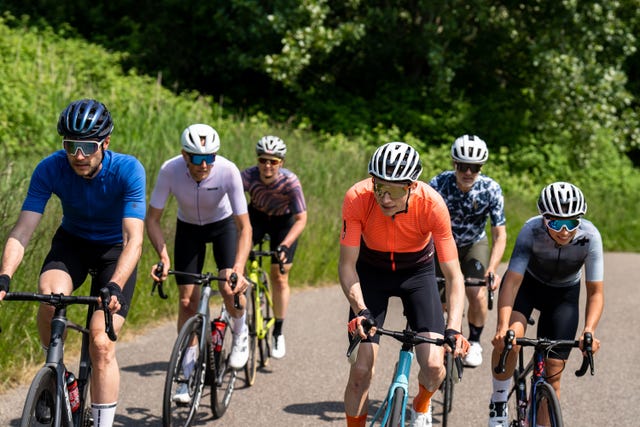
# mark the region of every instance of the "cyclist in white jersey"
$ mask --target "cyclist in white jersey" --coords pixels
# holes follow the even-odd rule
[[[511,258],[501,286],[498,304],[498,319],[492,357],[493,391],[490,403],[489,427],[508,427],[507,401],[512,373],[515,367],[518,351],[511,351],[507,359],[505,374],[495,374],[493,370],[504,347],[504,337],[508,329],[514,330],[516,338],[524,336],[528,319],[534,308],[539,310],[537,336],[552,339],[575,339],[579,318],[579,296],[583,265],[585,271],[586,299],[585,322],[580,338],[581,343],[585,332],[593,333],[593,353],[599,349],[599,341],[595,337],[595,330],[602,314],[604,302],[603,287],[603,251],[600,233],[592,223],[582,218],[587,209],[583,194],[576,186],[566,182],[554,182],[543,189],[538,200],[538,208],[540,215],[529,219],[518,234]],[[571,350],[555,350],[546,358],[547,381],[552,385],[559,397],[562,370]]]
[[[239,294],[242,308],[247,304],[244,295],[247,285],[243,273],[252,244],[252,231],[240,172],[234,163],[217,154],[221,144],[218,134],[212,127],[205,124],[193,124],[184,130],[181,137],[182,154],[168,160],[161,166],[155,187],[151,195],[146,223],[148,235],[164,266],[163,277],[156,277],[153,266],[151,274],[155,280],[166,278],[171,264],[160,222],[166,202],[171,193],[176,199],[178,204],[177,221],[174,248],[175,270],[200,273],[204,265],[207,243],[212,243],[215,262],[221,274],[228,276],[234,271],[239,278],[236,288],[232,290],[229,281],[218,285],[225,304],[234,320],[232,324],[234,339],[229,364],[236,369],[243,368],[248,359],[248,328],[246,324],[244,309],[236,309],[233,305],[234,294]],[[176,275],[180,296],[178,322],[178,331],[190,316],[195,315],[200,297],[200,288],[192,283],[192,279]],[[180,389],[173,399],[181,401],[189,399],[186,387],[183,394]],[[185,374],[192,368],[194,361],[187,355],[186,359]]]

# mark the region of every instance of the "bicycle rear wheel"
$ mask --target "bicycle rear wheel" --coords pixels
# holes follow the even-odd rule
[[[245,366],[245,372],[246,382],[248,386],[252,386],[255,382],[257,371],[258,360],[257,351],[257,320],[256,311],[260,306],[256,307],[255,300],[257,289],[257,285],[252,283],[250,292],[247,293],[246,312],[246,318],[249,329],[249,356],[247,364]]]
[[[226,325],[221,351],[214,351],[214,366],[209,368],[213,368],[214,377],[214,381],[211,392],[211,406],[213,415],[216,419],[222,417],[229,405],[234,389],[235,380],[237,375],[237,371],[228,365],[228,359],[230,355],[233,342],[232,329],[230,324]]]
[[[23,410],[20,425],[22,427],[45,426],[52,426],[57,422],[56,418],[59,414],[56,413],[55,403],[56,393],[56,372],[53,368],[47,367],[43,367],[37,373],[33,380],[29,389]]]
[[[201,331],[203,330],[202,317],[196,316],[187,320],[180,331],[173,348],[165,381],[163,400],[163,427],[188,426],[196,419],[197,412],[205,381],[206,354],[200,351]],[[192,366],[186,376],[183,366]]]
[[[563,427],[563,421],[559,402],[555,391],[551,385],[547,383],[541,383],[536,386],[535,399],[537,410],[535,423],[531,422],[530,425],[549,425],[552,427]]]
[[[273,315],[272,310],[272,306],[270,303],[271,288],[270,287],[269,279],[266,272],[262,270],[260,279],[263,288],[260,291],[260,310],[262,311],[263,323],[263,327],[266,331],[264,338],[259,340],[258,343],[260,357],[261,367],[266,367],[269,363],[271,349],[273,336],[272,335],[272,328],[266,328]],[[267,293],[269,294],[269,298],[267,298]]]
[[[393,399],[389,404],[392,405],[390,415],[384,427],[403,427],[402,423],[402,419],[405,410],[404,405],[404,400],[405,392],[403,388],[399,387],[394,390]]]
[[[448,422],[448,415],[452,408],[453,397],[454,387],[454,377],[455,369],[453,369],[454,363],[452,353],[446,351],[445,356],[445,363],[446,375],[443,381],[442,390],[443,393],[442,426],[446,427]]]

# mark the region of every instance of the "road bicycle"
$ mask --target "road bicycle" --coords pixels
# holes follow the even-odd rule
[[[405,426],[405,410],[408,400],[411,365],[415,356],[414,351],[415,344],[427,343],[442,346],[448,343],[445,339],[424,337],[411,330],[407,327],[401,331],[388,330],[380,327],[376,327],[376,334],[390,336],[402,343],[398,360],[395,366],[393,378],[389,387],[385,398],[371,420],[370,427],[376,426],[393,427]],[[346,355],[349,359],[361,341],[361,337],[357,334],[351,341]],[[462,370],[462,361],[460,357],[456,357],[455,361],[461,380]],[[367,334],[373,324],[365,320],[362,325]]]
[[[4,301],[35,301],[53,306],[55,310],[51,323],[51,331],[49,345],[44,366],[38,371],[30,385],[24,405],[20,423],[21,427],[43,426],[58,427],[84,427],[93,425],[88,395],[91,372],[91,362],[89,352],[89,322],[96,308],[100,303],[105,315],[105,331],[113,342],[117,339],[113,326],[112,315],[108,308],[110,297],[109,290],[103,290],[100,297],[92,296],[77,296],[58,294],[45,294],[22,292],[10,292],[5,295]],[[69,373],[64,362],[64,345],[66,334],[69,329],[76,330],[82,334],[82,343],[77,380],[78,396],[71,400],[67,382]],[[67,306],[79,304],[88,305],[85,328],[67,319]]]
[[[205,385],[211,385],[210,402],[214,419],[221,418],[229,406],[238,372],[229,366],[228,359],[231,353],[232,343],[231,318],[223,302],[218,316],[211,321],[209,301],[214,291],[211,287],[212,281],[227,281],[226,277],[213,275],[212,273],[192,273],[170,270],[168,274],[179,275],[192,278],[194,283],[201,286],[201,294],[197,313],[186,321],[179,332],[172,351],[165,381],[163,397],[163,427],[183,426],[187,427],[195,421]],[[185,357],[192,357],[194,361],[193,369],[186,376],[183,367]],[[155,281],[152,292],[157,288],[160,297],[166,299],[167,295],[163,292],[162,283]],[[186,390],[190,399],[186,402],[174,398],[178,391],[182,394]],[[162,277],[163,263],[158,263],[155,272],[157,277]],[[236,285],[237,275],[233,272],[230,277],[232,288]],[[234,307],[240,308],[238,294],[234,300]]]
[[[515,344],[519,346],[518,364],[513,375],[513,384],[508,396],[508,411],[510,422],[509,427],[518,427],[544,425],[549,425],[553,427],[563,427],[563,422],[560,404],[554,389],[546,380],[545,359],[555,348],[579,347],[579,341],[573,340],[552,340],[545,338],[539,338],[535,339],[523,337],[515,339]],[[576,376],[581,377],[590,369],[590,373],[594,376],[594,369],[592,348],[593,338],[591,333],[585,333],[583,347],[584,354],[581,368],[574,372]],[[514,330],[508,330],[504,339],[505,347],[500,356],[499,362],[494,371],[499,374],[505,372],[505,364],[508,353],[513,349],[515,334]],[[524,347],[533,347],[534,353],[525,367]],[[531,375],[529,392],[527,395],[527,378]]]
[[[474,287],[487,286],[487,301],[488,309],[492,311],[494,304],[494,294],[493,287],[495,279],[495,275],[489,272],[488,279],[480,278],[474,278],[468,277],[464,279],[464,283],[465,287]],[[445,289],[445,285],[446,281],[444,277],[436,277],[442,301],[445,301],[444,295]]]
[[[254,385],[258,366],[262,368],[268,365],[271,351],[273,327],[276,319],[273,313],[273,304],[269,274],[263,267],[263,258],[268,257],[277,259],[281,275],[285,272],[284,266],[276,251],[262,251],[263,244],[270,239],[266,234],[264,239],[258,244],[256,249],[250,252],[247,265],[247,276],[251,289],[248,295],[246,311],[249,328],[249,359],[245,371],[248,385]]]

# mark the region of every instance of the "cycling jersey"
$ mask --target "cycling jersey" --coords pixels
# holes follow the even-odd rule
[[[450,225],[449,211],[441,196],[424,182],[417,181],[417,187],[412,190],[408,202],[408,210],[388,217],[383,214],[375,198],[372,179],[368,178],[353,185],[346,193],[342,209],[343,221],[340,243],[346,246],[360,246],[360,260],[381,269],[393,270],[418,267],[432,261],[434,242],[439,262],[445,262],[457,259],[457,252]]]
[[[197,225],[204,225],[219,221],[233,215],[247,214],[247,204],[243,189],[240,172],[236,165],[224,157],[217,154],[209,175],[202,181],[196,182],[189,172],[188,167],[181,154],[166,161],[161,167],[150,200],[150,206],[159,209],[163,209],[170,193],[174,195],[178,203],[177,218],[184,222]]]
[[[535,216],[526,222],[518,235],[512,255],[507,269],[523,275],[527,272],[537,280],[550,286],[561,287],[572,286],[581,279],[583,264],[585,268],[585,281],[603,281],[604,266],[602,242],[600,234],[596,227],[588,220],[582,219],[579,227],[572,241],[568,245],[560,246],[550,237],[542,216]]]
[[[245,191],[249,193],[251,201],[251,205],[259,211],[271,216],[278,216],[290,214],[298,214],[306,211],[306,205],[301,185],[298,178],[294,173],[287,169],[281,168],[275,181],[269,184],[263,183],[260,178],[259,167],[253,166],[242,171],[242,178]]]
[[[456,184],[456,176],[454,171],[446,171],[433,178],[429,184],[441,194],[449,209],[454,237],[458,246],[466,246],[474,243],[486,237],[486,222],[489,217],[492,226],[504,226],[506,222],[504,211],[504,200],[500,184],[488,177],[480,174],[470,190],[466,192],[461,191]]]
[[[101,169],[95,177],[88,179],[79,176],[71,167],[64,150],[59,150],[42,160],[36,167],[32,175],[26,198],[21,210],[43,213],[52,193],[57,195],[61,202],[63,214],[61,227],[72,235],[91,241],[107,245],[122,243],[122,218],[144,219],[146,210],[146,176],[143,166],[135,157],[105,150]]]

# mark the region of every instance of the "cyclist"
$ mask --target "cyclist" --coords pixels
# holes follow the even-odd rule
[[[287,148],[281,137],[268,135],[261,138],[255,147],[258,158],[258,165],[245,169],[242,173],[244,188],[250,195],[249,214],[253,232],[253,243],[256,244],[262,240],[265,234],[270,234],[271,250],[276,250],[280,258],[284,263],[284,274],[280,274],[278,261],[272,258],[270,274],[273,291],[273,301],[275,320],[273,335],[272,357],[279,359],[285,356],[286,352],[284,335],[282,333],[282,326],[287,313],[290,295],[288,278],[292,265],[299,237],[305,228],[307,220],[307,210],[302,187],[298,178],[294,173],[283,167]]]
[[[229,364],[236,369],[243,368],[248,359],[248,331],[244,309],[234,309],[234,294],[240,295],[240,305],[246,307],[244,293],[247,287],[243,272],[251,246],[251,228],[239,170],[234,163],[217,153],[220,147],[219,135],[211,126],[204,124],[193,124],[184,129],[181,135],[181,154],[169,159],[161,166],[156,183],[151,195],[146,223],[147,233],[164,266],[162,277],[155,276],[155,265],[150,273],[155,280],[165,280],[171,264],[161,225],[161,218],[169,195],[173,194],[177,201],[178,207],[174,246],[175,270],[195,273],[201,272],[204,265],[207,243],[212,243],[215,262],[221,274],[228,277],[234,271],[240,279],[232,291],[230,281],[218,283],[225,304],[232,317],[233,343]],[[200,297],[200,287],[194,284],[192,278],[178,275],[176,279],[179,290],[179,310],[177,324],[178,332],[188,319],[196,314]],[[194,344],[183,359],[185,375],[189,374],[194,365],[196,349]],[[174,401],[188,403],[190,399],[186,385],[178,389]]]
[[[70,294],[83,284],[90,270],[97,270],[97,286],[90,291],[91,295],[98,295],[101,288],[107,288],[111,296],[109,308],[113,313],[114,330],[117,334],[124,324],[134,291],[137,267],[143,245],[146,184],[145,171],[140,162],[132,156],[109,151],[113,123],[111,114],[103,103],[93,99],[82,99],[70,103],[59,116],[57,131],[62,137],[63,148],[46,157],[36,166],[18,219],[6,241],[0,269],[0,301],[9,289],[10,278],[23,260],[25,249],[42,217],[47,203],[53,193],[60,199],[63,213],[61,224],[53,236],[51,248],[43,263],[39,279],[39,292],[45,294],[57,293]],[[96,311],[90,321],[90,354],[93,368],[91,374],[91,407],[95,427],[112,426],[118,398],[120,377],[115,345],[105,334],[104,315]],[[50,328],[54,307],[41,303],[38,313],[38,326],[43,348],[46,352],[49,344]]]
[[[389,296],[401,297],[410,328],[422,335],[435,338],[444,336],[456,342],[454,352],[456,356],[466,354],[469,344],[459,332],[464,304],[464,283],[451,230],[449,214],[446,205],[439,194],[424,182],[417,181],[423,169],[418,152],[404,142],[390,142],[379,147],[370,159],[368,170],[371,177],[355,184],[346,193],[342,209],[343,223],[340,239],[339,275],[342,288],[350,304],[348,329],[351,335],[359,334],[363,338],[355,361],[351,366],[344,397],[347,426],[365,426],[368,409],[368,392],[371,382],[380,338],[373,327],[368,337],[363,331],[362,321],[367,318],[380,326],[384,324]],[[418,376],[419,389],[411,408],[411,426],[432,426],[430,399],[445,377],[443,347],[421,344],[416,347],[416,356],[420,369]],[[434,245],[447,283],[447,297],[449,308],[446,329],[436,281],[434,262]]]
[[[504,347],[504,337],[508,329],[514,330],[516,337],[524,336],[528,319],[534,308],[540,311],[538,323],[537,336],[552,339],[574,339],[577,331],[579,316],[579,294],[583,266],[585,267],[586,301],[585,324],[580,338],[582,342],[585,331],[594,334],[603,310],[604,301],[603,288],[603,253],[601,236],[596,227],[583,217],[588,208],[581,190],[568,182],[555,182],[542,189],[537,204],[540,215],[529,219],[519,232],[511,258],[501,286],[498,304],[498,320],[493,345],[492,365],[495,366]],[[507,427],[508,417],[506,404],[511,378],[516,362],[517,348],[508,355],[505,374],[493,374],[493,392],[491,397],[489,427]],[[546,358],[547,380],[554,388],[559,398],[561,374],[571,349],[556,349]],[[599,349],[599,340],[593,338],[593,353]]]
[[[451,148],[451,154],[454,170],[441,173],[430,181],[430,185],[442,195],[448,207],[462,271],[465,277],[487,279],[490,273],[494,273],[494,289],[498,287],[499,279],[497,271],[506,247],[507,235],[505,223],[504,202],[501,187],[497,182],[481,173],[482,166],[486,163],[489,153],[485,142],[476,135],[463,135],[455,140]],[[480,339],[487,317],[487,287],[474,286],[464,289],[469,303],[467,312],[470,348],[464,360],[466,366],[476,367],[482,364],[482,349]],[[491,222],[491,249],[490,251],[486,230],[487,217]]]

